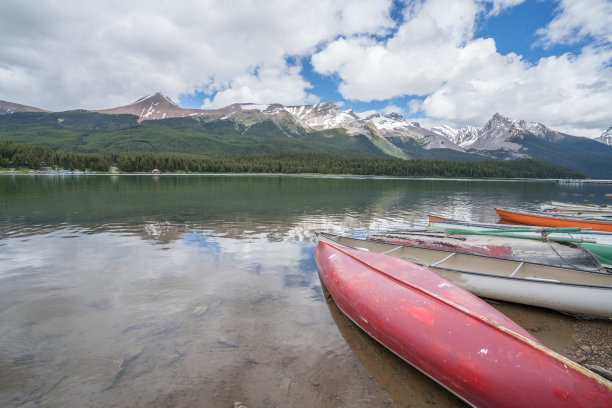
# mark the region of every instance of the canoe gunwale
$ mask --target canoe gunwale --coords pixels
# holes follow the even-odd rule
[[[466,274],[481,276],[519,281],[527,281],[531,283],[550,284],[555,284],[579,287],[583,287],[597,289],[597,288],[604,289],[612,289],[612,286],[595,285],[574,283],[564,282],[560,281],[544,280],[526,278],[510,276],[496,275],[484,273],[467,271],[465,270],[450,268],[445,267],[433,266],[412,261],[409,261],[417,264],[434,269],[438,269],[451,272],[465,273]],[[597,272],[583,271],[589,273],[599,273]],[[608,273],[600,273],[603,274],[610,274]]]

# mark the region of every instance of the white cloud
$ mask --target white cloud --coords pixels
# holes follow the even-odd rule
[[[230,94],[229,88],[237,95],[262,95],[265,85],[273,87],[265,93],[273,100],[283,100],[298,103],[308,100],[308,85],[286,62],[286,57],[310,55],[319,46],[341,35],[350,36],[361,33],[385,35],[394,23],[389,15],[391,0],[342,0],[312,3],[295,0],[258,1],[238,0],[230,2],[219,0],[162,1],[158,2],[113,0],[104,2],[86,2],[74,0],[30,2],[7,0],[0,3],[0,98],[54,110],[73,108],[102,108],[127,103],[158,90],[175,99],[181,94],[208,88],[225,89],[219,100]],[[275,73],[276,79],[256,77],[252,73],[257,70]]]
[[[298,67],[277,66],[273,67],[263,66],[255,72],[251,72],[236,76],[227,84],[212,84],[208,89],[218,91],[212,100],[207,98],[201,108],[207,109],[220,108],[238,102],[269,103],[279,103],[287,105],[296,104],[316,103],[319,99],[305,91],[312,86],[301,77]],[[218,85],[220,89],[213,89]]]
[[[492,67],[489,76],[480,76],[476,79],[445,84],[426,98],[420,107],[429,118],[444,119],[458,126],[469,124],[481,126],[497,111],[512,117],[539,122],[558,130],[581,136],[598,137],[602,129],[608,127],[612,117],[608,106],[612,106],[612,68],[606,66],[612,58],[612,52],[597,51],[593,49],[585,49],[581,55],[573,56],[569,54],[541,59],[536,65],[527,65],[521,61],[507,62],[505,67],[500,60],[497,67]]]
[[[484,0],[483,3],[490,3],[491,11],[490,9],[489,15],[495,15],[499,14],[502,10],[516,6],[524,2],[526,0]]]
[[[451,80],[467,68],[465,65],[471,61],[470,54],[479,52],[475,49],[481,47],[495,48],[491,39],[486,45],[481,43],[465,44],[473,35],[476,15],[480,9],[477,4],[470,0],[455,1],[450,3],[442,0],[433,0],[406,7],[404,15],[405,21],[392,38],[385,43],[375,41],[369,38],[340,38],[312,57],[312,63],[316,71],[325,74],[338,73],[343,81],[339,89],[344,97],[361,101],[381,100],[404,95],[425,95],[434,91],[446,81]]]
[[[572,44],[577,43],[589,36],[593,38],[598,42],[612,44],[612,3],[608,0],[561,0],[557,14],[553,20],[545,27],[538,30],[537,33],[541,37],[542,43],[546,46],[550,46],[556,44]]]
[[[391,104],[386,106],[380,111],[384,114],[395,113],[405,116],[406,114],[405,110],[398,106],[393,104]]]
[[[570,129],[577,134],[593,136],[612,125],[609,106],[612,106],[612,26],[609,22],[612,4],[607,0],[561,1],[553,21],[538,31],[541,45],[565,44],[587,39],[591,43],[577,55],[550,56],[532,64],[514,54],[500,55],[492,38],[475,38],[478,22],[518,4],[524,0],[430,0],[405,2],[403,22],[398,28],[390,16],[391,0],[332,0],[314,3],[292,0],[251,1],[198,0],[147,2],[143,0],[94,2],[66,0],[32,2],[16,0],[0,1],[0,99],[56,110],[75,108],[106,108],[128,103],[159,90],[177,101],[179,95],[202,91],[216,94],[204,102],[204,107],[217,107],[237,102],[300,104],[317,101],[308,81],[292,61],[310,57],[315,71],[341,79],[339,90],[346,99],[368,101],[415,95],[421,96],[404,107],[410,114],[421,112],[424,123],[481,126],[496,111],[521,119],[535,120],[559,129]]]
[[[342,38],[333,42],[312,57],[313,66],[319,72],[326,74],[337,74],[342,80],[339,90],[345,98],[364,101],[383,100],[396,97],[417,95],[425,98],[409,102],[409,113],[422,113],[427,123],[449,124],[458,127],[469,125],[482,126],[496,111],[520,119],[539,121],[549,126],[584,136],[596,136],[612,124],[610,109],[612,105],[612,51],[607,47],[595,46],[585,47],[577,57],[569,54],[544,58],[534,64],[525,61],[517,54],[500,55],[493,39],[475,38],[475,21],[487,10],[482,3],[466,0],[449,3],[441,0],[432,0],[424,3],[418,3],[406,8],[404,22],[387,42],[359,38]],[[581,31],[604,38],[606,34],[598,23]],[[495,2],[489,9],[491,13],[516,2]],[[585,17],[582,13],[574,22],[581,27]]]

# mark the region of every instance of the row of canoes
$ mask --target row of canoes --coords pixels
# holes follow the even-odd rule
[[[605,269],[579,269],[532,262],[527,253],[517,259],[480,254],[471,252],[469,247],[458,247],[450,249],[443,245],[415,242],[411,232],[392,234],[370,234],[366,240],[354,238],[320,234],[340,244],[366,252],[383,254],[389,257],[399,258],[421,266],[427,267],[445,278],[482,297],[548,308],[570,313],[608,318],[612,318],[612,274]],[[418,238],[424,238],[419,233]]]
[[[585,230],[578,227],[538,227],[497,224],[476,224],[430,216],[429,230],[402,230],[373,233],[368,236],[366,242],[351,241],[352,245],[371,251],[376,249],[396,255],[400,253],[402,257],[418,264],[434,268],[448,278],[480,296],[551,308],[566,312],[612,318],[612,232]],[[383,244],[372,248],[372,242]]]
[[[476,224],[431,217],[429,230],[371,233],[365,240],[318,232],[315,258],[321,279],[337,305],[351,320],[387,348],[473,406],[559,406],[612,407],[612,383],[547,348],[516,324],[476,296],[545,307],[572,313],[612,318],[612,273],[604,267],[612,262],[612,253],[593,256],[587,249],[591,245],[611,248],[612,219],[560,216],[547,212],[527,212],[496,209],[501,218],[509,222],[540,226],[534,227],[492,224]],[[541,223],[540,218],[512,219],[502,216],[518,212],[521,217],[539,217],[556,219],[547,224]],[[597,229],[583,231],[585,225],[566,224],[576,220],[582,223],[597,223]]]
[[[429,229],[441,230],[451,234],[472,234],[505,238],[515,238],[526,239],[537,242],[547,242],[552,247],[552,242],[565,243],[567,247],[572,245],[584,248],[602,264],[607,265],[612,265],[612,232],[598,231],[576,227],[544,227],[521,225],[475,223],[432,216],[429,216]],[[540,256],[536,256],[534,262],[549,263]],[[517,239],[503,241],[509,244],[520,245]],[[522,245],[534,245],[530,248],[537,248],[539,244],[530,244],[524,241]],[[590,257],[583,251],[583,256]]]

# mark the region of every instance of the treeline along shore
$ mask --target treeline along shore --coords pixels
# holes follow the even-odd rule
[[[0,142],[0,168],[18,168],[40,170],[49,167],[96,172],[108,172],[113,166],[121,172],[150,172],[153,168],[166,172],[209,173],[270,173],[293,174],[341,174],[387,176],[424,177],[512,178],[586,178],[581,173],[542,161],[533,159],[521,159],[502,161],[489,160],[473,162],[463,162],[419,159],[409,160],[369,157],[352,157],[331,155],[324,153],[287,153],[234,155],[222,157],[203,157],[179,154],[121,152],[106,154],[65,152],[37,146],[7,142]]]

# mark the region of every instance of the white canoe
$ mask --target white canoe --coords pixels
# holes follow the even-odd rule
[[[596,212],[612,213],[612,206],[606,205],[579,204],[571,203],[567,203],[555,201],[551,201],[550,203],[545,203],[540,206],[542,210],[560,209],[573,210],[580,211],[580,210]]]
[[[512,302],[548,308],[570,313],[612,318],[612,274],[582,271],[538,264],[437,250],[412,247],[364,240],[328,234],[320,234],[326,238],[359,249],[401,258],[430,268],[443,277],[463,287],[478,296]]]

